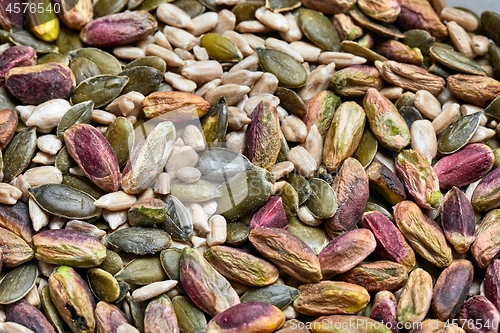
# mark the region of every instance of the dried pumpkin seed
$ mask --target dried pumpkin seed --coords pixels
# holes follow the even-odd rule
[[[3,170],[4,175],[3,182],[9,182],[24,171],[28,166],[35,154],[36,148],[36,142],[37,136],[35,127],[28,127],[14,136],[6,148],[3,152],[4,169]]]
[[[71,98],[71,103],[75,104],[87,101],[92,101],[97,109],[98,108],[106,105],[117,97],[128,82],[129,81],[128,77],[124,76],[102,75],[98,75],[82,81],[76,88]]]
[[[308,75],[303,66],[294,58],[286,53],[273,49],[257,48],[257,55],[258,53],[260,67],[266,72],[274,74],[278,79],[280,85],[286,88],[298,88],[304,86],[306,83]]]
[[[38,275],[38,269],[36,264],[32,262],[29,262],[16,267],[5,274],[0,282],[0,304],[11,304],[23,298],[34,286]]]
[[[82,123],[86,124],[90,124],[92,117],[92,112],[94,105],[92,101],[86,101],[77,104],[72,107],[65,113],[59,122],[57,129],[57,135],[60,140],[64,140],[64,131],[70,127],[74,124],[78,124]]]
[[[171,237],[167,232],[158,229],[138,227],[127,228],[118,230],[106,236],[106,240],[114,247],[122,251],[139,255],[142,255],[159,252],[169,247],[171,243]]]
[[[457,151],[466,145],[474,134],[479,126],[480,119],[482,115],[481,111],[473,114],[468,115],[461,118],[454,123],[449,126],[439,137],[437,146],[438,150],[441,154],[451,154]]]
[[[299,24],[300,27],[303,32],[310,41],[327,51],[337,51],[335,52],[341,51],[340,38],[331,21],[323,13],[310,9],[301,9],[298,16]]]

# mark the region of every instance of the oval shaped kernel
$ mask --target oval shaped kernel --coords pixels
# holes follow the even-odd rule
[[[315,44],[328,51],[335,51],[337,52],[341,50],[341,43],[340,38],[331,21],[323,13],[310,9],[301,9],[298,17],[299,21],[299,26],[309,40],[310,40]]]
[[[82,48],[69,52],[70,57],[75,58],[83,58],[87,59],[96,64],[101,74],[118,75],[122,70],[121,64],[119,62],[113,55],[100,49],[89,47]]]
[[[60,140],[64,140],[64,132],[73,125],[82,123],[86,124],[90,124],[92,117],[92,112],[94,105],[92,101],[86,101],[77,104],[72,107],[66,112],[60,120],[57,129],[57,135]]]
[[[3,179],[4,182],[9,182],[24,171],[28,166],[35,154],[37,137],[36,132],[36,127],[28,127],[14,136],[7,147],[3,152],[3,160],[4,164],[3,173],[4,174]]]
[[[167,232],[158,229],[138,227],[129,227],[131,228],[121,229],[107,235],[106,239],[112,246],[121,250],[122,251],[139,255],[144,255],[150,253],[156,253],[169,247],[171,243],[171,237]]]
[[[441,154],[450,154],[456,152],[467,144],[474,134],[479,126],[480,119],[482,115],[481,111],[476,113],[464,116],[449,126],[439,137],[437,146],[438,150]]]
[[[336,213],[337,209],[337,200],[336,195],[332,187],[325,181],[321,179],[317,178],[311,178],[309,182],[311,190],[311,194],[305,204],[313,216],[319,219],[323,219],[332,217]]]
[[[13,269],[6,274],[5,275],[0,282],[0,304],[11,304],[23,298],[34,286],[38,275],[38,269],[36,263],[25,263]]]
[[[283,52],[277,50],[261,48],[257,48],[257,52],[260,66],[265,72],[269,72],[275,75],[278,79],[280,86],[287,88],[298,88],[305,85],[308,77],[307,73],[303,66],[293,57]]]
[[[210,57],[220,62],[238,62],[243,59],[243,55],[232,41],[225,37],[219,34],[215,33],[208,33],[203,35],[200,39],[200,46],[205,48],[209,56]]]
[[[87,270],[87,277],[90,289],[97,298],[102,301],[110,303],[116,301],[120,295],[120,288],[117,280],[108,272],[102,269],[98,268],[91,268]]]
[[[93,101],[96,109],[109,103],[117,97],[125,86],[129,80],[127,76],[97,75],[81,82],[76,88],[71,98],[71,102],[75,104],[86,101]]]
[[[299,293],[297,289],[287,285],[274,284],[267,286],[258,288],[254,288],[248,291],[240,297],[241,302],[262,302],[273,305],[282,310],[289,305],[298,297]]]

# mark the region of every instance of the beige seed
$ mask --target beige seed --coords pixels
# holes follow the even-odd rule
[[[237,32],[236,31],[228,30],[223,33],[223,36],[227,38],[235,44],[235,45],[245,58],[246,57],[250,55],[251,55],[255,52],[250,46],[247,40]]]
[[[62,229],[64,226],[66,222],[66,218],[61,217],[53,215],[52,215],[49,222],[48,227],[51,230]]]
[[[22,121],[22,122],[26,124],[27,120],[28,120],[36,107],[37,106],[31,105],[25,105],[27,106],[19,105],[21,106],[16,106],[16,109],[19,114]]]
[[[147,46],[154,43],[155,41],[155,37],[151,35],[150,35],[132,44],[133,45],[140,48],[146,49]]]
[[[249,117],[247,115],[243,110],[239,108],[234,106],[230,106],[229,108],[228,106],[228,129],[232,131],[238,131],[244,126],[250,123],[251,121]]]
[[[278,115],[280,123],[281,122],[287,117],[289,116],[289,114],[284,108],[279,105],[276,108]]]
[[[218,12],[218,22],[217,24],[212,31],[214,33],[222,34],[227,31],[232,31],[235,29],[236,23],[236,17],[234,13],[227,9],[224,9]]]
[[[336,68],[340,69],[354,65],[358,65],[366,63],[367,60],[365,58],[353,55],[353,54],[341,52],[333,52],[328,51],[322,52],[319,56],[319,60],[320,64],[325,64],[327,65],[333,62]]]
[[[273,194],[278,194],[287,183],[286,181],[278,181],[273,184],[272,191]]]
[[[172,4],[168,3],[163,3],[158,6],[156,11],[156,15],[159,20],[166,24],[176,28],[193,29],[193,23],[190,16],[186,12],[180,8]]]
[[[249,20],[247,21],[243,21],[239,23],[236,27],[236,31],[241,33],[258,34],[262,34],[269,33],[273,31],[273,29],[257,20]]]
[[[220,99],[223,95],[226,99],[226,101],[228,106],[235,105],[248,93],[250,92],[251,88],[247,86],[236,84],[228,84],[224,85],[221,85],[208,91],[205,95],[205,99],[212,105],[216,104]]]
[[[468,34],[466,30],[455,22],[453,21],[448,21],[446,24],[449,34],[451,40],[456,49],[467,57],[473,59],[476,55],[474,51],[473,51],[471,38]]]
[[[281,128],[284,135],[288,142],[304,142],[308,134],[307,128],[303,121],[298,117],[294,115],[291,115],[286,117],[281,123]]]
[[[77,231],[86,233],[93,237],[97,239],[101,239],[105,234],[106,236],[106,231],[104,230],[99,229],[98,227],[93,224],[86,222],[78,220],[71,220],[66,223],[65,228],[65,229]]]
[[[165,173],[161,173],[155,183],[154,188],[154,192],[163,195],[169,194],[170,192],[170,177],[167,173],[163,172]]]
[[[478,143],[491,138],[495,136],[496,132],[495,130],[481,126],[479,126],[475,133],[472,137],[469,142],[472,143]]]
[[[431,120],[433,120],[440,115],[442,110],[440,101],[433,95],[428,91],[424,90],[420,90],[415,93],[414,100],[414,105],[422,115]]]
[[[137,195],[137,201],[142,200],[153,198],[155,197],[155,193],[153,188],[150,187],[150,188],[145,189],[145,190]]]
[[[136,289],[132,292],[132,296],[136,302],[140,302],[148,300],[165,293],[170,290],[176,286],[178,282],[175,280],[168,280],[162,281],[154,282],[150,284]]]
[[[201,203],[202,209],[206,212],[207,216],[211,217],[216,211],[217,209],[217,201],[213,199]]]
[[[263,94],[274,94],[279,84],[279,80],[278,79],[275,75],[271,73],[265,72],[260,79],[256,82],[252,88],[252,89],[249,94],[250,97],[252,97]]]
[[[484,56],[488,54],[489,42],[489,38],[485,36],[481,35],[474,35],[471,39],[472,48],[475,54],[479,56]]]
[[[173,46],[189,51],[196,45],[196,37],[190,33],[182,29],[177,28],[169,26],[165,26],[163,32]]]
[[[221,79],[216,79],[206,83],[199,88],[195,91],[195,94],[199,96],[204,97],[208,91],[209,91],[216,88],[216,87],[220,85]]]
[[[382,95],[391,100],[396,100],[402,96],[404,92],[404,89],[400,87],[393,86],[391,87],[386,87],[381,89],[380,92]]]
[[[0,323],[0,333],[33,333],[35,332],[26,327],[21,325],[14,322],[4,322]]]
[[[223,74],[221,78],[221,84],[236,84],[245,85],[251,87],[262,77],[264,73],[259,71],[260,72],[256,72],[245,70],[241,70],[237,71],[234,71]]]
[[[213,12],[207,12],[192,18],[193,27],[187,30],[193,35],[197,37],[201,35],[210,31],[217,26],[218,21],[219,17],[217,13]]]
[[[162,31],[158,31],[154,34],[155,42],[156,44],[171,51],[173,51],[173,48],[168,40],[168,38],[164,35]]]
[[[191,248],[192,246],[192,244],[188,242],[182,242],[173,240],[170,246],[170,248],[182,249],[185,248]]]
[[[174,49],[174,53],[178,55],[181,59],[185,61],[185,63],[190,60],[195,61],[195,57],[194,56],[190,51],[177,47]]]
[[[387,167],[394,173],[396,173],[395,160],[390,157],[386,154],[379,151],[377,151],[374,160],[378,161],[378,162],[383,164]]]
[[[193,248],[203,248],[207,246],[206,240],[207,239],[203,237],[193,236],[190,239],[190,241],[192,245]]]
[[[29,197],[28,204],[30,218],[32,222],[33,229],[37,232],[49,224],[50,220],[50,214],[42,209],[41,208],[35,201],[34,199],[30,198]]]
[[[286,41],[290,43],[294,42],[299,41],[301,40],[303,36],[302,31],[299,26],[298,20],[297,16],[293,15],[290,11],[284,14],[284,15],[288,22],[289,28],[290,29],[286,32],[279,32],[281,38]]]
[[[279,104],[279,98],[271,94],[261,94],[252,97],[248,99],[244,106],[243,110],[246,112],[248,117],[251,117],[251,115],[253,111],[261,101],[265,101],[271,104],[272,106],[277,107]]]
[[[28,204],[28,200],[31,196],[29,190],[32,187],[27,183],[26,179],[23,174],[21,174],[13,179],[9,184],[17,188],[22,192],[21,201]]]
[[[181,147],[175,147],[172,154],[168,160],[166,166],[166,171],[173,179],[177,170],[183,167],[195,167],[198,162],[198,155],[192,147],[188,146]]]
[[[245,58],[237,64],[232,67],[228,72],[232,72],[242,70],[256,71],[259,70],[259,62],[257,54],[253,54]]]
[[[200,232],[204,232],[206,233],[210,232],[210,229],[208,223],[208,217],[204,210],[203,209],[200,204],[196,203],[191,203],[187,208],[193,224],[194,229],[195,229]]]
[[[106,221],[112,230],[115,230],[126,223],[127,219],[127,217],[128,209],[126,209],[118,211],[112,211],[107,209],[103,209],[102,214],[103,219]]]
[[[468,199],[470,202],[474,191],[478,185],[481,180],[477,180],[477,181],[472,183],[468,185],[466,191],[465,190],[465,195]]]
[[[208,61],[209,59],[209,58],[208,54],[205,48],[198,46],[200,45],[195,45],[193,48],[193,53],[197,61]]]
[[[294,170],[294,166],[292,162],[288,161],[284,161],[284,162],[277,163],[271,167],[270,171],[273,176],[275,181],[276,181],[284,177],[289,174]]]
[[[255,16],[260,22],[269,27],[275,30],[282,32],[287,32],[290,28],[287,20],[284,15],[279,13],[275,13],[269,10],[264,6],[263,6],[255,11]]]
[[[293,48],[287,42],[274,38],[271,37],[266,39],[265,44],[266,48],[274,49],[282,52],[286,53],[294,58],[299,62],[304,62],[304,60],[301,54]]]
[[[433,125],[430,121],[425,119],[426,120],[418,120],[414,121],[410,129],[411,139],[411,149],[418,151],[426,158],[429,163],[431,163],[433,159],[437,154],[437,140]]]
[[[441,104],[443,104],[449,101],[454,99],[454,98],[451,92],[445,87],[444,87],[440,93],[436,96],[438,100]]]
[[[165,81],[171,85],[174,88],[179,91],[188,92],[193,92],[197,89],[197,84],[194,82],[181,75],[168,71],[164,74]]]
[[[39,151],[38,151],[32,160],[33,163],[35,163],[43,165],[53,165],[55,162],[56,156],[54,155],[50,155],[50,154]]]
[[[185,183],[193,183],[198,181],[201,177],[201,172],[197,169],[193,167],[184,167],[179,169],[176,173],[176,177],[180,180]]]
[[[445,7],[440,14],[440,18],[444,21],[454,21],[468,31],[475,31],[478,27],[478,20],[471,14],[459,9],[451,7]]]
[[[31,187],[37,187],[42,185],[51,184],[62,184],[62,172],[54,166],[41,166],[33,168],[27,170],[24,174],[26,181]]]
[[[194,125],[190,124],[184,129],[182,136],[183,142],[184,140],[185,145],[191,146],[195,151],[199,152],[205,150],[206,147],[205,142],[203,135],[198,127]]]
[[[4,204],[13,205],[22,197],[22,191],[20,190],[16,187],[12,185],[5,183],[0,183],[0,203]]]
[[[286,319],[288,320],[297,318],[299,315],[299,314],[294,308],[292,305],[290,305],[288,306],[282,310],[283,314],[285,314]]]
[[[71,107],[70,103],[63,99],[53,99],[36,106],[35,108],[26,122],[26,126],[36,126],[40,132],[47,133],[57,126],[59,122],[64,115]]]
[[[462,116],[473,114],[477,112],[481,112],[482,114],[481,116],[479,125],[481,126],[485,126],[487,124],[488,118],[484,113],[484,109],[474,105],[468,104],[462,104],[460,107],[460,112]]]
[[[133,116],[137,117],[142,110],[142,102],[145,97],[140,92],[133,91],[121,96],[120,96],[114,100],[106,107],[106,111],[112,112],[115,116],[123,116],[127,117],[129,116]]]
[[[99,124],[105,125],[109,125],[115,121],[116,120],[116,116],[112,113],[105,111],[97,109],[92,110],[92,121]]]
[[[323,147],[323,139],[318,129],[316,124],[312,125],[306,138],[306,140],[303,146],[310,154],[316,161],[317,165],[321,165],[322,161]]]
[[[140,333],[138,329],[133,326],[127,323],[123,323],[125,324],[121,324],[117,329],[116,333]],[[125,301],[124,304],[126,303]]]
[[[210,232],[207,234],[206,241],[207,246],[210,247],[216,245],[220,245],[225,243],[227,235],[227,224],[226,220],[223,216],[219,215],[213,215],[208,221]]]
[[[313,156],[306,150],[300,146],[296,146],[290,150],[287,156],[287,160],[292,162],[295,166],[295,170],[301,175],[307,178],[313,177],[316,170],[318,166]]]
[[[309,43],[302,41],[295,41],[291,43],[290,42],[290,47],[300,54],[302,57],[304,61],[311,62],[319,62],[319,57],[322,51],[322,49],[310,43]]]
[[[298,214],[297,214],[300,220],[305,224],[311,226],[319,226],[323,221],[314,217],[309,210],[305,205],[303,205],[299,207]]]
[[[321,65],[315,68],[310,74],[305,86],[299,88],[297,92],[304,102],[309,100],[320,92],[328,88],[328,86],[335,72],[336,64],[332,63],[327,65]]]
[[[37,138],[37,145],[38,149],[42,151],[51,155],[56,155],[61,148],[62,148],[62,144],[61,140],[58,139],[56,135],[50,134],[46,134],[48,135],[43,135]]]
[[[243,152],[245,148],[245,144],[246,126],[239,131],[233,131],[226,134],[225,140],[227,148],[228,149],[235,152],[242,153],[244,153]]]
[[[137,47],[131,46],[118,46],[120,47],[115,47],[112,52],[114,56],[120,59],[127,60],[133,60],[141,58],[145,56],[146,55],[145,50],[145,49]]]
[[[460,109],[460,105],[456,103],[451,103],[448,105],[443,105],[443,110],[432,122],[435,131],[437,135],[441,134],[447,127],[456,121],[461,118]]]
[[[36,307],[38,307],[39,304],[40,306],[40,298],[36,285],[32,287],[28,293],[24,298],[28,303]]]
[[[242,36],[243,37],[246,39],[250,47],[255,50],[260,47],[261,48],[265,47],[265,40],[262,38],[252,33],[243,33]]]
[[[157,56],[161,58],[166,62],[167,66],[176,67],[180,67],[184,65],[184,61],[176,54],[172,51],[164,47],[154,44],[150,44],[146,49],[146,55],[151,56]]]
[[[122,191],[118,191],[109,193],[102,196],[93,203],[97,207],[106,209],[112,211],[119,211],[123,210],[128,209],[137,201],[136,197],[134,195],[128,194]]]

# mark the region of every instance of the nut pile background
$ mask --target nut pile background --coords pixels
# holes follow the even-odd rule
[[[486,10],[480,17],[467,9],[447,7],[443,0],[281,0],[253,1],[231,0],[82,0],[72,3],[60,0],[0,1],[0,332],[114,332],[119,333],[282,332],[498,332],[500,313],[500,171],[499,129],[500,109],[500,15]]]

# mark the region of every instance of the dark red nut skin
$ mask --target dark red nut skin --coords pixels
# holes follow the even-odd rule
[[[264,227],[271,228],[287,228],[288,224],[288,220],[283,206],[281,197],[277,196],[272,196],[252,217],[249,228],[251,230]]]
[[[373,305],[370,317],[371,318],[380,322],[389,323],[393,333],[399,333],[402,331],[398,328],[397,311],[397,301],[394,295],[389,291],[379,291],[375,296]]]
[[[484,293],[487,299],[494,304],[494,305],[500,312],[500,259],[494,259],[491,263],[486,270],[486,274],[484,280]]]
[[[485,296],[477,295],[468,299],[464,304],[458,315],[458,325],[464,329],[468,333],[496,333],[500,324],[500,314],[495,305],[488,300]]]
[[[443,157],[434,165],[434,169],[438,177],[440,186],[443,189],[449,189],[454,186],[461,187],[468,185],[478,180],[492,169],[495,159],[492,149],[488,145],[478,143],[476,144],[469,144],[460,150],[452,154]]]
[[[24,326],[32,330],[37,333],[55,333],[55,330],[45,316],[40,310],[23,299],[21,300],[4,306],[6,318],[7,322],[14,322]]]
[[[37,56],[35,51],[32,47],[28,46],[12,46],[3,52],[0,56],[0,87],[5,87],[5,82],[4,78],[7,71],[14,67],[29,66],[35,65]]]

